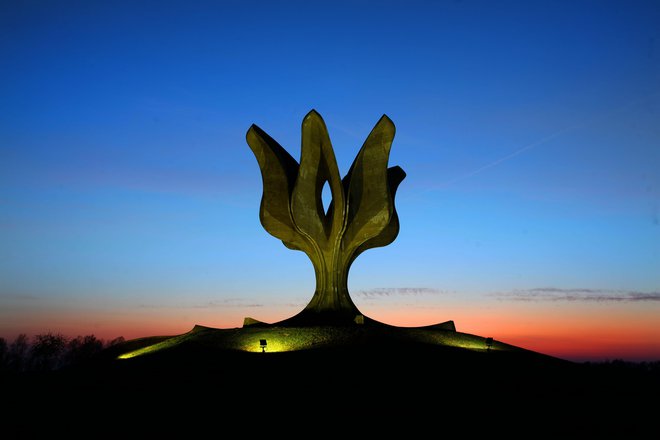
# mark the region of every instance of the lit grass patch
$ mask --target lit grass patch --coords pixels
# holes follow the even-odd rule
[[[118,356],[117,359],[122,359],[122,360],[153,353],[166,349],[168,349],[180,344],[185,341],[192,338],[199,331],[193,330],[184,334],[166,339],[158,343],[154,344],[124,353]]]
[[[122,354],[123,355],[118,356],[118,359],[128,359],[147,354],[159,351],[177,345],[180,341],[177,340],[181,337],[173,337],[164,341]]]
[[[419,341],[428,343],[454,347],[477,351],[487,351],[489,348],[485,337],[478,336],[465,333],[445,331],[436,331],[417,329],[409,329],[410,333],[413,338]],[[507,346],[498,342],[493,340],[489,350],[493,351],[502,350],[507,350]]]
[[[179,345],[190,342],[210,350],[231,350],[258,353],[256,352],[276,353],[335,347],[355,347],[385,341],[396,343],[412,342],[438,346],[454,347],[474,351],[510,351],[516,348],[502,342],[492,341],[489,348],[486,338],[474,335],[452,331],[423,328],[379,327],[370,328],[361,326],[347,327],[320,326],[314,327],[255,327],[227,329],[215,329],[196,325],[191,331],[181,335],[172,337],[135,349],[121,353],[117,358],[123,360],[174,348]],[[266,341],[265,345],[260,344],[262,340]]]
[[[233,335],[228,342],[231,348],[243,351],[252,352],[261,352],[262,348],[260,342],[264,338],[267,342],[264,352],[282,352],[302,350],[324,346],[336,341],[336,336],[331,328],[323,328],[319,327],[307,328],[276,328],[245,329]]]

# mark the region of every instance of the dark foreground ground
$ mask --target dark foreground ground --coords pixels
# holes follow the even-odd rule
[[[659,374],[625,366],[576,364],[527,351],[495,352],[387,341],[369,341],[362,345],[279,353],[251,353],[184,344],[173,349],[119,361],[111,349],[87,364],[52,372],[2,375],[3,427],[0,438],[226,438],[285,435],[300,438],[347,438],[384,436],[388,438],[446,437],[477,438],[487,435],[520,438],[657,438],[660,431],[660,378]]]

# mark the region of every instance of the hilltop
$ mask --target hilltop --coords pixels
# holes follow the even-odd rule
[[[224,427],[243,426],[243,417],[253,418],[258,424],[282,428],[304,422],[329,423],[328,429],[350,425],[350,421],[371,420],[371,429],[426,429],[431,426],[462,427],[471,430],[506,429],[510,432],[521,432],[531,423],[539,429],[585,435],[597,433],[642,433],[651,428],[657,409],[655,401],[660,385],[657,379],[637,372],[614,372],[556,358],[497,341],[488,346],[486,338],[436,326],[424,328],[403,328],[384,326],[257,327],[219,329],[197,326],[183,335],[140,338],[112,346],[90,363],[47,374],[16,377],[4,385],[17,410],[64,395],[73,402],[69,410],[103,413],[120,409],[124,417],[138,417],[142,422],[158,420],[170,425],[221,423]],[[64,408],[50,407],[54,413]]]

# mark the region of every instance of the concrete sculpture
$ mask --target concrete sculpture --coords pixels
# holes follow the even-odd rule
[[[367,138],[345,177],[341,179],[326,126],[321,116],[313,109],[303,119],[300,163],[262,129],[254,124],[248,129],[246,139],[258,162],[263,180],[263,192],[260,209],[260,221],[267,232],[279,239],[290,249],[303,251],[312,261],[316,278],[316,290],[309,304],[297,315],[279,324],[307,325],[360,323],[366,321],[350,297],[347,282],[350,266],[361,253],[370,248],[385,246],[393,242],[399,231],[399,222],[394,203],[395,193],[406,174],[399,166],[388,167],[389,155],[395,132],[395,125],[386,115],[382,116]],[[323,207],[322,190],[327,181],[333,198],[326,212]]]

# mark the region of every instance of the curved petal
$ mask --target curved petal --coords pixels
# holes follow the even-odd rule
[[[263,226],[269,233],[277,238],[298,248],[305,248],[305,241],[296,228],[290,212],[290,196],[293,190],[299,167],[297,161],[282,147],[266,133],[256,125],[252,125],[246,135],[246,139],[258,162],[261,172],[263,183],[263,192],[260,210],[260,219]]]
[[[344,210],[344,193],[335,156],[324,121],[316,111],[312,110],[305,117],[302,124],[302,140],[300,165],[296,182],[292,192],[291,207],[292,215],[297,227],[320,245],[326,244],[331,234],[343,226]],[[332,207],[327,214],[324,212],[321,193],[325,182],[328,182],[332,195]]]
[[[399,221],[394,202],[397,188],[406,176],[404,170],[398,166],[388,168],[388,186],[392,201],[393,211],[388,225],[379,234],[360,245],[350,257],[350,262],[354,261],[361,253],[368,249],[387,246],[395,240],[399,232]]]
[[[347,191],[347,222],[344,243],[345,248],[349,250],[356,249],[361,245],[381,233],[390,223],[393,211],[393,204],[388,187],[388,174],[387,165],[390,151],[395,132],[394,123],[384,114],[371,132],[363,145],[344,180],[344,184]]]

